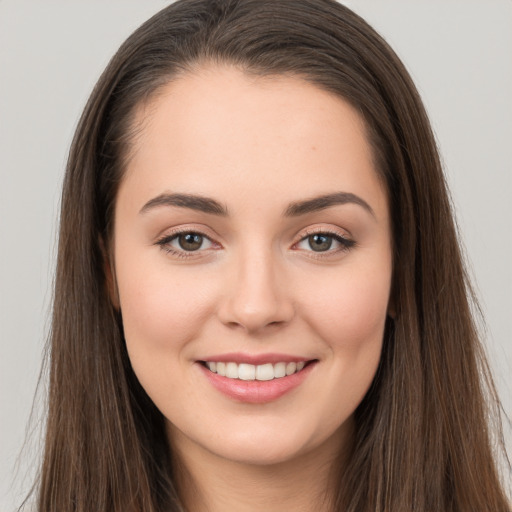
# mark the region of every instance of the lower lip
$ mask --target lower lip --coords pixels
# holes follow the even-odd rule
[[[264,381],[246,381],[238,379],[233,379],[221,376],[211,371],[200,363],[196,363],[200,368],[205,376],[216,389],[228,397],[237,401],[248,403],[264,403],[276,400],[299,386],[308,376],[316,364],[316,360],[305,366],[301,371],[285,377]]]

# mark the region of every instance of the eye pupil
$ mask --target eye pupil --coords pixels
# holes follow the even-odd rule
[[[308,237],[308,241],[310,246],[312,250],[317,252],[326,251],[330,249],[332,244],[332,237],[321,234],[316,234]]]
[[[195,233],[187,233],[185,234],[179,235],[178,240],[179,245],[183,250],[190,251],[194,251],[198,250],[201,246],[203,242],[203,236],[199,234]]]

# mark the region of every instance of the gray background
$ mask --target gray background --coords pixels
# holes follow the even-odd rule
[[[43,344],[47,332],[55,251],[56,223],[61,182],[67,151],[76,122],[94,82],[118,46],[141,22],[168,3],[162,0],[56,1],[0,0],[0,455],[0,511],[10,511],[29,488],[31,475],[39,457],[40,429],[37,422],[20,458],[39,373]],[[487,320],[487,346],[506,413],[512,414],[511,374],[512,370],[512,209],[511,205],[512,119],[512,0],[421,0],[354,0],[345,2],[383,34],[406,63],[426,103],[440,145],[471,270]],[[41,396],[35,403],[35,419],[44,407]]]

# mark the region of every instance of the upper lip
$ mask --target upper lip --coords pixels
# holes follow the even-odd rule
[[[220,354],[208,356],[199,360],[205,362],[233,362],[239,364],[246,364],[259,365],[268,363],[275,364],[281,362],[305,362],[310,361],[313,359],[288,354],[272,353],[255,354],[237,353],[223,353],[225,354]]]

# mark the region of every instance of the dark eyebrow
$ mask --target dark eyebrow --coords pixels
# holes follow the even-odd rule
[[[283,214],[288,217],[294,217],[325,209],[335,205],[354,204],[361,206],[375,218],[375,213],[369,204],[360,197],[352,193],[344,192],[335,193],[323,195],[302,201],[291,203]]]
[[[227,209],[220,203],[213,199],[197,195],[178,193],[164,193],[148,201],[142,208],[139,213],[144,213],[156,207],[165,206],[174,206],[191,209],[214,215],[224,216],[228,215]]]

